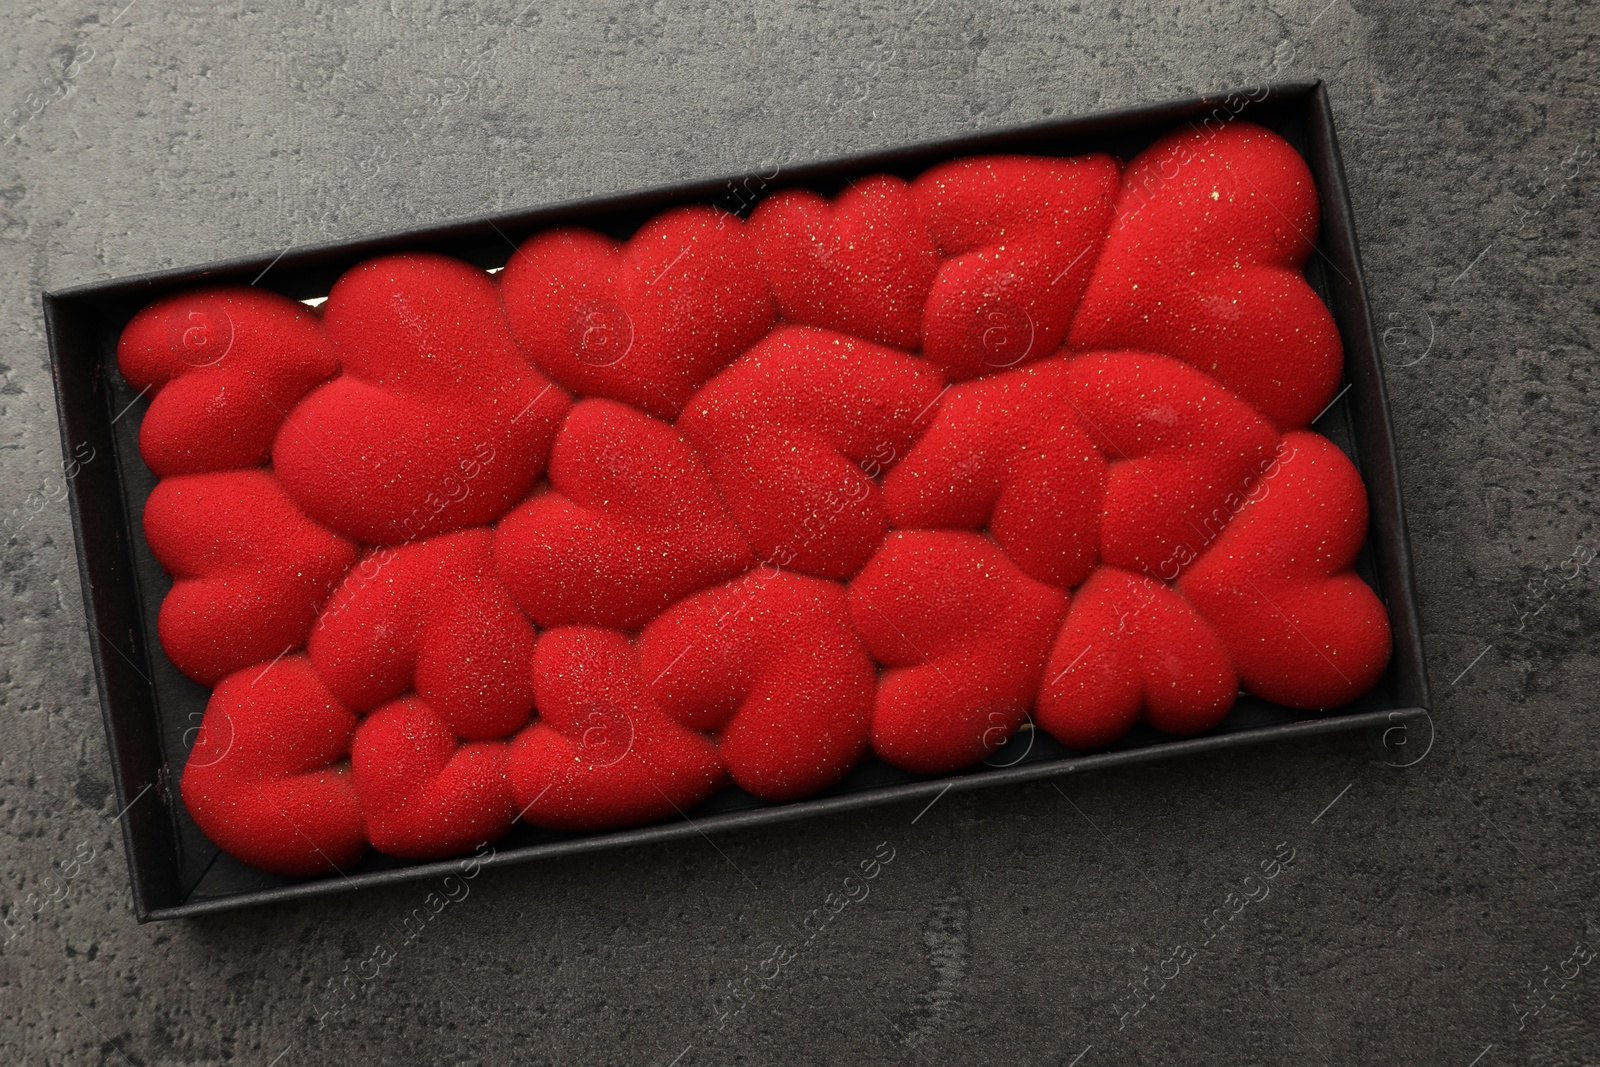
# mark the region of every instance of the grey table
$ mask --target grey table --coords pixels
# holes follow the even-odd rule
[[[0,496],[7,594],[0,604],[0,912],[27,917],[29,893],[49,904],[0,944],[0,1061],[22,1064],[635,1063],[1040,1063],[1571,1064],[1600,1062],[1600,971],[1576,945],[1600,947],[1594,758],[1600,670],[1595,550],[1597,257],[1596,10],[1592,3],[1372,4],[1366,0],[1170,3],[751,6],[741,1],[560,4],[545,0],[392,0],[384,4],[27,0],[10,6],[0,49],[0,198]],[[1330,82],[1389,370],[1437,706],[1434,735],[1386,750],[1369,739],[1322,740],[1093,775],[823,821],[486,874],[376,970],[371,958],[430,887],[410,886],[181,924],[134,925],[83,621],[38,295],[44,289],[323,240],[924,140],[1281,78]],[[895,853],[870,890],[807,941],[796,929],[882,841]],[[778,944],[798,955],[734,1017],[717,1017],[729,983],[760,972]],[[1232,914],[1244,877],[1293,850],[1267,895]],[[318,993],[356,972],[357,999],[318,1021]],[[1215,908],[1232,918],[1201,948]]]

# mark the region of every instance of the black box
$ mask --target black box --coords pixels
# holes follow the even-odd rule
[[[171,584],[139,533],[142,507],[156,481],[137,451],[137,429],[146,403],[119,375],[114,358],[120,331],[139,309],[160,297],[201,284],[254,283],[298,300],[322,298],[342,271],[368,258],[399,251],[435,251],[490,269],[504,265],[516,243],[550,225],[582,224],[623,239],[657,211],[682,203],[710,203],[745,214],[761,195],[793,185],[835,194],[849,179],[883,171],[909,177],[947,158],[983,152],[1071,155],[1105,150],[1127,159],[1179,123],[1224,122],[1241,115],[1284,136],[1308,161],[1320,193],[1322,229],[1306,275],[1331,310],[1346,347],[1342,393],[1315,427],[1352,456],[1369,489],[1371,525],[1357,568],[1387,604],[1395,649],[1388,669],[1369,695],[1332,713],[1300,712],[1242,696],[1223,724],[1206,736],[1175,741],[1139,726],[1107,752],[1080,755],[1027,728],[983,764],[956,775],[924,779],[870,759],[828,791],[799,803],[767,804],[730,786],[675,822],[587,835],[559,834],[519,823],[484,864],[496,866],[916,799],[929,802],[949,790],[1030,781],[1083,770],[1338,731],[1395,729],[1428,716],[1429,698],[1386,393],[1326,87],[1313,82],[1273,85],[1216,97],[1137,108],[759,174],[589,201],[77,287],[43,295],[86,612],[138,917],[141,923],[442,875],[457,868],[457,861],[409,862],[372,854],[341,877],[296,881],[259,872],[222,853],[201,834],[181,804],[176,784],[209,693],[177,672],[153,638],[158,607]]]

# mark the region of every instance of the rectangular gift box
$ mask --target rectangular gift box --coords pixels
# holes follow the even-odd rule
[[[1179,741],[1138,726],[1108,751],[1087,755],[1066,750],[1041,731],[1027,728],[982,764],[958,774],[926,779],[869,759],[828,791],[804,801],[772,805],[730,786],[675,822],[590,834],[560,834],[519,823],[482,864],[494,866],[787,821],[881,804],[930,801],[948,790],[1026,782],[1091,769],[1334,732],[1381,731],[1389,744],[1404,739],[1403,726],[1427,718],[1429,700],[1390,416],[1328,95],[1322,82],[1278,84],[1207,98],[1149,106],[767,172],[509,214],[72,288],[43,295],[87,621],[138,919],[141,923],[442,875],[457,869],[460,861],[412,862],[371,854],[344,876],[297,882],[256,871],[222,853],[201,834],[183,807],[176,787],[209,693],[177,672],[155,640],[157,610],[171,584],[141,536],[141,513],[155,480],[137,453],[138,427],[146,402],[119,376],[115,359],[118,336],[135,312],[155,299],[199,285],[253,283],[301,301],[324,297],[341,272],[370,257],[393,252],[433,250],[491,269],[505,265],[515,243],[546,227],[577,224],[624,239],[653,214],[676,205],[707,202],[744,215],[766,193],[796,185],[832,195],[853,179],[884,171],[908,178],[946,159],[982,152],[1070,155],[1105,150],[1127,159],[1180,123],[1204,127],[1244,117],[1285,137],[1307,160],[1320,193],[1322,228],[1306,275],[1331,310],[1345,344],[1345,367],[1340,396],[1314,426],[1352,456],[1370,492],[1370,529],[1357,566],[1388,608],[1394,644],[1390,666],[1372,691],[1351,705],[1326,713],[1302,712],[1242,696],[1223,724],[1207,735]],[[1414,756],[1427,739],[1419,735],[1407,749]]]

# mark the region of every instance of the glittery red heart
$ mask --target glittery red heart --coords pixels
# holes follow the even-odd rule
[[[1007,156],[980,156],[944,163],[919,176],[912,185],[924,217],[941,253],[947,256],[931,289],[923,318],[923,354],[953,381],[989,375],[1053,355],[1066,336],[1098,258],[1113,214],[1119,171],[1116,161],[1104,154],[1062,159]]]
[[[888,668],[878,687],[872,727],[873,750],[889,763],[923,773],[940,773],[965,767],[1000,747],[1020,727],[1034,699],[1051,641],[1065,612],[1068,597],[1061,591],[1027,577],[992,542],[974,533],[951,531],[898,531],[890,536],[883,549],[850,585],[851,616],[874,658]]]
[[[551,490],[537,495],[499,521],[495,553],[499,575],[525,611],[541,626],[589,623],[633,631],[684,595],[742,572],[753,560],[749,548],[699,457],[672,427],[612,400],[586,400],[575,406],[558,435],[550,464]]]
[[[638,651],[624,634],[581,625],[548,631],[540,640],[535,667],[541,718],[517,736],[507,772],[524,819],[537,825],[564,830],[589,830],[654,820],[691,809],[727,781],[713,740],[676,722],[659,707],[642,672]]]
[[[659,418],[674,419],[700,385],[766,334],[774,322],[774,307],[740,220],[708,207],[688,207],[668,211],[647,223],[627,242],[617,242],[589,231],[566,229],[539,234],[521,246],[506,267],[501,287],[513,329],[527,356],[556,380],[580,395],[605,397],[627,403]]]
[[[1301,272],[1313,249],[1319,214],[1317,191],[1306,163],[1285,140],[1253,124],[1236,121],[1220,127],[1189,127],[1167,135],[1128,164],[1117,204],[1117,217],[1070,332],[1074,349],[1134,348],[1179,358],[1216,378],[1281,429],[1306,426],[1332,398],[1340,376],[1343,348],[1331,316]]]
[[[273,468],[288,491],[309,514],[336,530],[368,543],[400,544],[493,521],[524,496],[542,474],[556,428],[570,403],[565,394],[525,361],[512,341],[493,281],[474,267],[438,256],[390,256],[351,268],[333,288],[324,309],[327,334],[334,340],[344,373],[309,395],[287,414],[273,447]]]
[[[809,190],[785,190],[761,202],[747,228],[783,317],[793,322],[847,333],[875,343],[912,351],[921,347],[924,306],[942,262],[907,182],[890,176],[874,176],[851,185],[832,202]]]
[[[888,516],[876,477],[908,449],[940,393],[940,380],[917,358],[839,334],[802,327],[783,327],[702,388],[678,422],[679,428],[700,452],[758,558],[831,579],[849,577],[865,563],[888,530]]]
[[[144,507],[143,526],[151,550],[175,581],[161,608],[157,627],[164,651],[178,668],[201,685],[213,685],[236,670],[270,660],[304,644],[321,608],[357,557],[356,545],[313,522],[290,501],[269,471],[239,470],[165,478],[153,489]]]
[[[385,705],[368,716],[356,731],[352,745],[353,779],[365,813],[368,837],[378,850],[406,858],[427,859],[469,851],[501,837],[515,822],[517,811],[506,770],[511,745],[498,741],[460,741],[456,733],[425,700],[405,697]]]
[[[280,875],[307,875],[335,872],[357,861],[369,848],[362,810],[347,764],[357,717],[334,698],[303,656],[293,656],[228,676],[214,688],[184,768],[180,789],[186,807],[202,830],[224,850],[250,864]]]
[[[1218,724],[1234,702],[1239,683],[1223,643],[1189,603],[1164,582],[1114,567],[1101,567],[1075,592],[1071,608],[1051,653],[1037,703],[1037,723],[1069,747],[1092,750],[1111,744],[1141,718],[1154,727],[1177,734],[1197,734]]]
[[[1242,508],[1237,518],[1177,585],[1221,636],[1247,691],[1292,707],[1324,709],[1347,703],[1370,689],[1387,665],[1391,646],[1387,614],[1383,604],[1352,567],[1366,536],[1367,512],[1364,486],[1350,460],[1327,439],[1307,431],[1284,434],[1284,452],[1264,478],[1264,491]]]
[[[794,799],[831,785],[860,758],[866,747],[874,684],[874,668],[852,626],[844,589],[835,583],[761,568],[738,580],[697,593],[659,616],[643,631],[639,653],[644,675],[657,703],[687,727],[718,735],[720,758],[738,785],[757,796],[775,800]]]

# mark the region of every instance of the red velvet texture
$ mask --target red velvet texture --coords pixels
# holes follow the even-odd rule
[[[151,394],[139,448],[160,480],[143,514],[148,543],[175,581],[159,615],[162,646],[181,671],[214,690],[181,783],[188,810],[216,844],[252,865],[293,876],[343,869],[370,848],[413,859],[459,854],[502,835],[518,820],[577,833],[679,816],[729,782],[769,801],[795,800],[831,786],[868,752],[915,773],[947,773],[986,758],[1030,723],[1075,749],[1105,748],[1138,722],[1178,735],[1212,729],[1243,690],[1296,708],[1336,708],[1371,688],[1388,662],[1384,605],[1351,569],[1366,532],[1365,489],[1344,454],[1306,427],[1335,394],[1342,358],[1337,331],[1300,272],[1315,241],[1318,196],[1302,159],[1274,133],[1237,121],[1171,133],[1131,161],[990,156],[953,160],[915,178],[867,177],[830,198],[796,188],[769,195],[746,221],[705,206],[666,211],[623,242],[580,229],[549,230],[524,242],[498,278],[439,255],[389,255],[348,270],[319,311],[254,288],[217,288],[165,298],[134,317],[118,348],[123,375]]]

